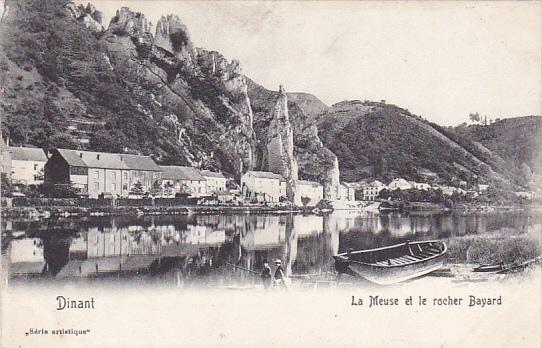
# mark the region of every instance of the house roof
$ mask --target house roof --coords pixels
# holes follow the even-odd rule
[[[392,182],[392,183],[401,184],[406,184],[410,185],[410,183],[406,180],[402,178],[395,178]]]
[[[354,183],[343,182],[342,184],[346,187],[351,188],[356,188],[358,185]]]
[[[63,149],[56,149],[59,153],[71,166],[97,168],[117,169],[128,170],[137,170],[160,171],[160,167],[148,156],[124,154],[97,152]]]
[[[272,172],[256,171],[249,171],[245,174],[251,175],[258,178],[273,179],[284,181],[286,181],[285,180],[282,175],[273,173]]]
[[[46,162],[47,158],[44,151],[39,148],[15,147],[9,147],[11,154],[12,160],[29,161],[37,161]]]
[[[214,172],[207,170],[200,170],[200,173],[205,177],[209,177],[225,179],[224,175],[222,173],[218,172]]]
[[[121,157],[126,163],[130,169],[138,170],[157,171],[161,171],[160,166],[157,165],[152,158],[148,156],[144,156],[128,154],[122,154]]]
[[[167,180],[185,180],[204,181],[206,180],[204,176],[195,168],[182,166],[160,166],[162,173],[162,179]]]

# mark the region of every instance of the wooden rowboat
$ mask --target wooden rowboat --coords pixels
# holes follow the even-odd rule
[[[445,243],[441,241],[434,240],[430,241],[408,242],[380,248],[367,250],[355,251],[339,254],[334,256],[336,270],[341,273],[346,273],[362,277],[372,282],[383,285],[391,284],[404,281],[425,275],[438,269],[443,265],[444,256],[447,251],[447,247]]]

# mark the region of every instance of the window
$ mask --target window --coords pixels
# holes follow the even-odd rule
[[[116,183],[112,183],[112,186],[111,187],[113,191],[116,191]]]
[[[34,170],[38,170],[38,164],[34,164]]]
[[[116,180],[116,172],[112,172],[112,179],[115,180]]]
[[[98,182],[94,182],[93,184],[94,188],[94,190],[98,191],[99,189],[99,183]]]
[[[127,181],[128,179],[128,173],[126,172],[123,173],[124,177],[124,180]]]
[[[99,172],[100,171],[96,170],[94,172],[94,177],[95,179],[99,179]]]

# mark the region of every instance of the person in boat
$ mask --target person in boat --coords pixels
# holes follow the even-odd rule
[[[264,289],[268,289],[272,283],[271,270],[267,261],[264,261],[262,271],[260,275],[261,276],[264,288]]]
[[[284,277],[285,279],[284,271],[282,267],[282,263],[281,260],[277,259],[275,262],[276,267],[277,267],[275,271],[274,276],[275,285],[278,286],[284,286]]]

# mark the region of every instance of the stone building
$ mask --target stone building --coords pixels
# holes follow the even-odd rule
[[[383,183],[377,180],[374,180],[370,182],[363,185],[361,190],[362,192],[362,199],[368,201],[373,201],[377,198],[381,191],[385,189],[386,187]]]
[[[11,179],[13,184],[32,185],[37,185],[43,183],[44,168],[47,158],[44,151],[38,148],[16,147],[10,147],[9,150],[11,154]]]
[[[279,202],[282,198],[286,199],[287,195],[287,184],[285,179],[281,175],[269,172],[253,171],[249,171],[243,175],[241,179],[241,188],[245,197],[251,199],[253,198],[259,200],[269,202]]]
[[[324,190],[322,185],[318,183],[313,181],[301,180],[296,180],[296,186],[298,193],[296,196],[297,200],[293,203],[297,206],[304,206],[303,201],[307,200],[306,206],[313,207],[317,205],[323,198],[324,194]]]
[[[226,191],[226,186],[227,180],[222,173],[209,171],[210,170],[200,170],[201,175],[206,179],[207,193],[209,194]]]
[[[411,189],[413,188],[411,184],[406,180],[402,178],[396,178],[388,185],[388,189],[392,191],[397,189],[402,190],[406,190]]]
[[[161,166],[162,174],[162,184],[164,195],[169,196],[173,196],[178,193],[187,193],[192,197],[200,197],[209,195],[207,188],[207,179],[195,168],[183,166]]]
[[[64,149],[55,149],[45,166],[45,181],[52,183],[70,183],[82,194],[86,194],[91,198],[96,198],[101,194],[108,193],[120,197],[127,197],[131,194],[151,193],[153,186],[161,183],[161,169],[150,157],[137,155],[96,152]]]

